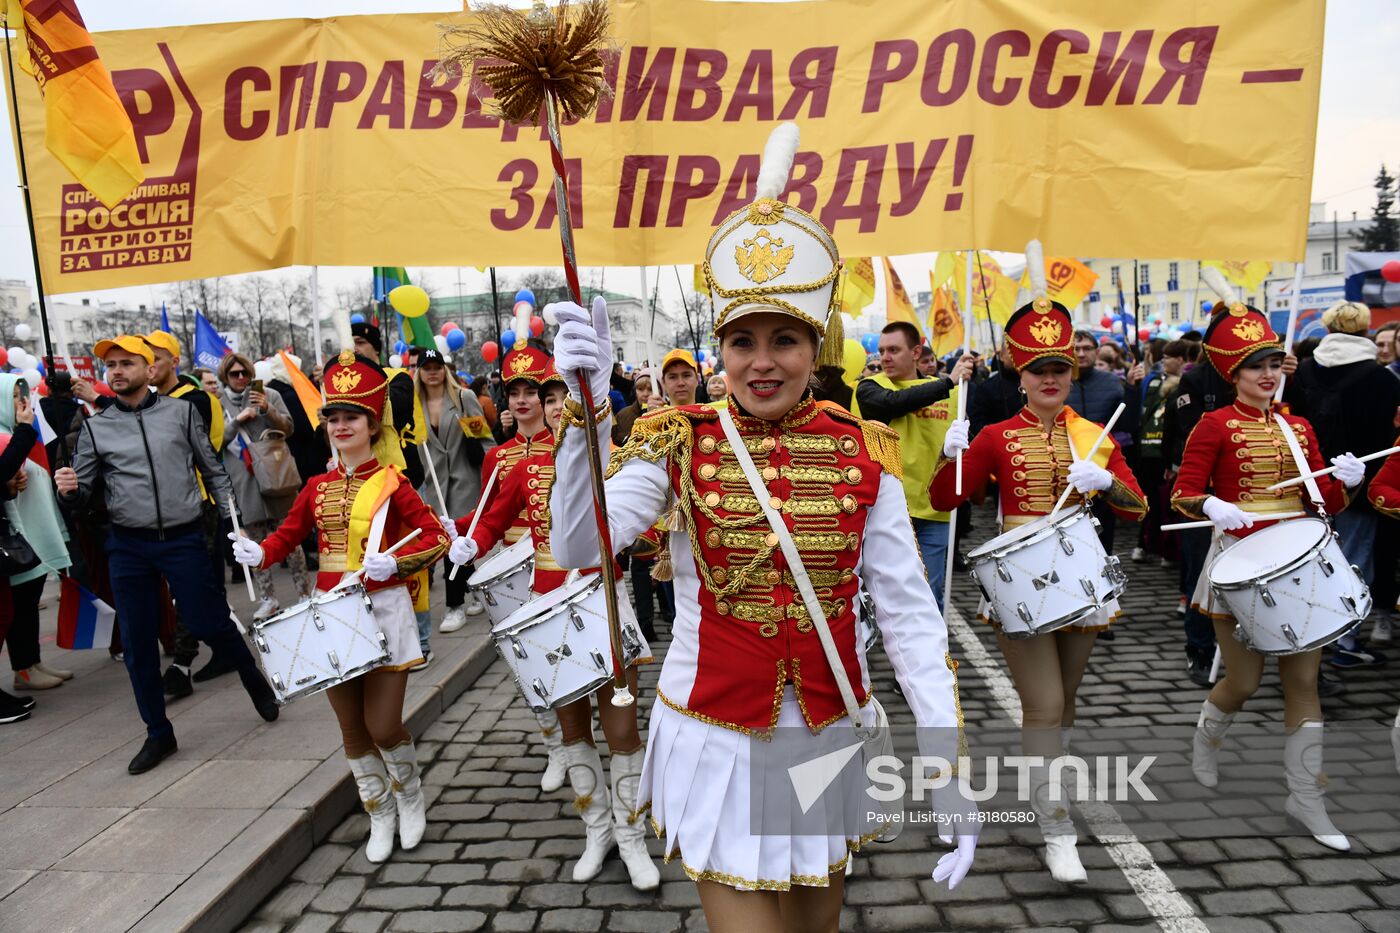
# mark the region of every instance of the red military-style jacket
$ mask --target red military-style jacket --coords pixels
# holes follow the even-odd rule
[[[546,428],[527,438],[519,433],[503,443],[488,450],[483,461],[481,472],[482,477],[489,478],[499,465],[500,472],[496,477],[496,483],[499,488],[513,470],[521,461],[539,454],[553,452],[555,441],[555,434]],[[505,544],[514,544],[529,530],[524,520],[512,523],[504,532]]]
[[[1314,430],[1305,418],[1283,413],[1278,406],[1267,412],[1237,400],[1232,405],[1204,414],[1187,440],[1177,481],[1171,495],[1172,507],[1194,519],[1204,519],[1203,504],[1212,495],[1260,518],[1252,527],[1225,532],[1240,539],[1268,524],[1267,515],[1304,511],[1302,485],[1270,491],[1268,487],[1281,481],[1301,475],[1283,433],[1272,415],[1277,410],[1293,430],[1305,455],[1309,472],[1325,467]],[[1317,479],[1325,508],[1334,514],[1347,506],[1349,498],[1344,486],[1329,475]]]
[[[1371,480],[1368,490],[1368,497],[1371,504],[1377,511],[1391,518],[1400,518],[1400,455],[1391,454],[1386,460],[1378,474]]]

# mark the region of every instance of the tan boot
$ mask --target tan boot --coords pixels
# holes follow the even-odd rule
[[[34,664],[35,668],[52,677],[56,677],[62,681],[68,681],[74,678],[73,672],[51,667],[41,662]]]
[[[1325,799],[1327,777],[1323,771],[1323,723],[1319,721],[1305,721],[1286,738],[1285,748],[1285,776],[1290,793],[1285,804],[1286,812],[1305,826],[1317,841],[1323,845],[1338,851],[1349,851],[1350,843],[1346,836],[1337,829],[1326,812]]]
[[[548,762],[541,778],[541,790],[547,793],[558,791],[567,779],[567,767],[562,744],[562,730],[554,710],[535,713],[540,729],[540,734],[548,754]]]
[[[640,891],[655,890],[659,885],[659,872],[646,849],[645,840],[645,820],[636,810],[645,748],[640,748],[628,754],[612,753],[610,759],[613,833],[618,845],[619,854],[627,869],[633,887]]]
[[[347,758],[350,769],[355,778],[360,799],[370,819],[370,834],[366,849],[366,858],[373,863],[381,863],[387,860],[392,853],[397,822],[397,812],[390,778],[384,761],[377,754],[372,753],[356,758]]]
[[[1236,713],[1225,713],[1207,699],[1203,702],[1192,746],[1192,770],[1198,782],[1207,787],[1214,788],[1218,783],[1218,752],[1224,737],[1234,720]]]
[[[1077,852],[1077,832],[1070,814],[1070,800],[1067,790],[1061,785],[1056,799],[1052,799],[1048,764],[1030,768],[1030,790],[1032,806],[1037,815],[1037,824],[1041,830],[1045,843],[1045,863],[1054,880],[1064,883],[1083,883],[1088,879]]]
[[[578,882],[588,881],[598,874],[609,851],[614,845],[614,839],[608,787],[603,775],[601,760],[596,748],[583,742],[563,746],[569,780],[575,795],[574,805],[586,827],[586,845],[573,870],[573,881]]]
[[[63,680],[44,672],[37,665],[24,670],[15,671],[14,678],[14,689],[31,691],[52,689],[63,685]]]
[[[426,826],[426,805],[421,786],[421,770],[417,761],[415,744],[410,740],[390,749],[379,749],[390,778],[397,811],[399,840],[403,849],[412,850],[421,842]]]

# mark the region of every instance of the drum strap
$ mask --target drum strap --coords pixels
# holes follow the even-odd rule
[[[815,627],[853,728],[864,738],[858,703],[831,633],[821,605],[794,541],[779,513],[769,503],[770,495],[758,472],[728,409],[726,405],[719,408],[719,415],[725,434],[757,500],[778,540],[804,604]]]
[[[1292,428],[1280,413],[1274,412],[1273,416],[1281,430],[1300,475],[1305,476],[1312,471],[1295,433]],[[1314,504],[1321,508],[1323,502],[1323,498],[1315,478],[1310,477],[1303,482]]]

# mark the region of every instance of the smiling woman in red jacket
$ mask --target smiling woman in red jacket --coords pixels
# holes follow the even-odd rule
[[[1272,402],[1282,375],[1284,351],[1263,313],[1242,303],[1216,304],[1203,346],[1211,365],[1237,389],[1235,403],[1205,414],[1189,436],[1172,498],[1173,507],[1189,517],[1213,521],[1216,532],[1193,599],[1193,606],[1213,620],[1226,671],[1203,704],[1193,744],[1193,770],[1200,783],[1211,788],[1218,783],[1217,751],[1237,712],[1259,687],[1265,658],[1232,637],[1236,619],[1214,597],[1209,584],[1211,566],[1228,545],[1271,522],[1269,516],[1302,511],[1305,503],[1295,487],[1270,491],[1272,484],[1300,475],[1284,431],[1285,423],[1304,452],[1310,472],[1324,466],[1315,432],[1307,420],[1281,412]],[[1346,837],[1333,826],[1324,808],[1321,768],[1322,713],[1317,688],[1321,648],[1278,658],[1285,700],[1284,721],[1289,734],[1285,750],[1285,771],[1290,792],[1286,809],[1323,844],[1340,851],[1350,848]],[[1364,466],[1348,453],[1335,458],[1336,474],[1317,479],[1326,509],[1333,514],[1347,507],[1346,487],[1358,485],[1364,477]]]

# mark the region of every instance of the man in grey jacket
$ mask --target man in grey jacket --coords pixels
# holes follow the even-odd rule
[[[80,505],[100,484],[112,524],[107,544],[110,576],[125,653],[125,661],[148,738],[127,769],[134,775],[148,771],[178,749],[173,728],[166,715],[157,636],[159,626],[158,581],[162,575],[180,605],[201,606],[223,602],[226,596],[212,588],[201,521],[201,494],[196,477],[197,470],[227,516],[232,488],[193,405],[148,390],[153,351],[140,336],[124,336],[98,342],[94,352],[101,358],[118,401],[82,424],[72,466],[58,470],[53,478],[63,500]],[[197,638],[234,663],[257,712],[268,722],[279,716],[275,698],[229,616],[216,613],[191,613],[185,621]]]

